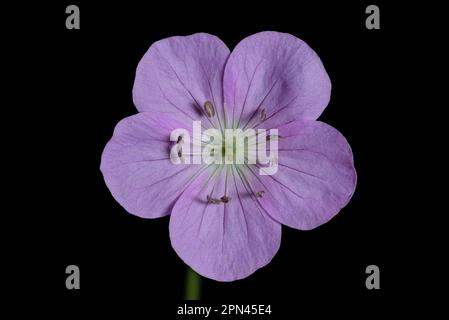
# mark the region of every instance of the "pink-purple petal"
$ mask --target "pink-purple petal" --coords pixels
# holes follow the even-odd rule
[[[224,74],[224,87],[225,105],[228,115],[241,125],[252,127],[259,122],[262,109],[265,109],[267,116],[266,127],[276,127],[292,120],[299,119],[317,119],[329,102],[331,89],[330,80],[318,55],[303,41],[289,34],[276,32],[261,32],[248,37],[238,44],[229,57]]]
[[[309,230],[324,224],[337,214],[349,201],[355,189],[356,183],[356,174],[353,162],[353,155],[350,147],[345,138],[334,128],[322,122],[316,121],[295,121],[279,128],[279,167],[277,173],[272,176],[259,176],[256,168],[249,168],[252,172],[250,182],[254,190],[265,190],[265,194],[259,201],[266,211],[275,219],[281,223],[291,227],[303,230]]]
[[[273,257],[279,248],[281,236],[281,225],[265,213],[246,189],[238,173],[234,167],[227,166],[229,168],[220,169],[214,174],[213,170],[206,171],[186,190],[175,204],[170,219],[170,235],[172,246],[180,257],[199,274],[209,278],[221,281],[231,281],[247,277],[261,267],[267,264]],[[225,193],[226,184],[227,188],[226,194],[232,199],[227,203],[212,204],[207,202],[207,194],[220,199]]]
[[[153,43],[138,65],[133,90],[133,99],[137,109],[141,112],[145,111],[150,112],[157,111],[170,112],[177,116],[197,121],[201,116],[205,126],[211,126],[210,122],[204,118],[203,107],[206,101],[212,101],[218,110],[222,110],[223,96],[222,82],[224,66],[229,55],[229,49],[218,37],[204,33],[198,33],[188,36],[177,36],[164,39]],[[213,125],[218,126],[217,119],[212,119]]]
[[[145,112],[131,116],[120,121],[115,128],[113,136],[104,149],[101,161],[101,168],[106,184],[113,196],[129,213],[145,218],[156,218],[170,214],[173,204],[177,198],[199,170],[199,165],[173,164],[170,159],[170,147],[174,143],[170,141],[170,134],[173,129],[184,128],[190,132],[191,128],[188,121],[181,121],[167,114],[155,112]]]

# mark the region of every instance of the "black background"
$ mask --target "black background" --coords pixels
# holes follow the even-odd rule
[[[93,4],[84,0],[36,7],[39,19],[32,31],[18,40],[36,52],[28,56],[35,68],[28,70],[32,87],[27,96],[37,102],[28,109],[34,133],[28,140],[35,176],[29,186],[33,194],[18,205],[22,207],[20,238],[27,240],[8,262],[14,271],[14,294],[45,302],[40,306],[63,305],[71,312],[86,314],[88,307],[103,311],[120,307],[147,309],[147,315],[161,311],[167,318],[174,315],[177,305],[182,305],[185,265],[171,247],[168,235],[168,217],[154,220],[145,220],[129,214],[110,196],[99,169],[100,156],[118,121],[137,112],[133,105],[131,93],[137,64],[152,43],[170,36],[206,32],[219,36],[231,49],[243,38],[257,32],[269,30],[291,33],[307,42],[319,55],[331,79],[333,87],[331,101],[320,119],[338,129],[348,140],[353,150],[358,179],[356,191],[350,203],[330,222],[311,231],[304,232],[284,227],[281,248],[270,264],[243,280],[225,284],[203,278],[202,298],[209,303],[271,303],[275,314],[298,314],[307,310],[321,312],[335,305],[346,310],[362,305],[370,312],[383,311],[399,297],[414,294],[410,281],[409,251],[412,250],[404,220],[408,213],[400,203],[408,196],[402,186],[407,183],[400,169],[407,165],[399,160],[404,148],[404,130],[397,124],[404,111],[399,97],[401,90],[399,76],[403,67],[397,50],[407,32],[396,19],[401,11],[378,1],[381,14],[381,30],[366,30],[365,25],[367,3],[305,5],[301,1],[246,4],[241,2],[211,3],[168,2],[161,4],[130,2]],[[65,289],[65,267],[71,264],[79,265],[81,272],[81,291]],[[81,12],[81,30],[65,29],[65,7],[77,3]],[[367,290],[365,268],[371,264],[379,265],[381,290]]]

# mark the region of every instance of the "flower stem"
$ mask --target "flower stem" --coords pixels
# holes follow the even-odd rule
[[[185,300],[199,300],[201,296],[201,276],[199,275],[189,267],[188,266],[186,271],[185,286]]]

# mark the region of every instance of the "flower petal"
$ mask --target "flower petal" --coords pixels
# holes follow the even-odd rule
[[[127,211],[135,215],[146,218],[156,218],[169,214],[176,199],[199,170],[201,166],[182,164],[176,165],[170,161],[170,149],[174,142],[170,142],[170,134],[173,129],[184,128],[190,132],[191,128],[188,122],[184,123],[167,114],[155,112],[150,113],[144,112],[121,120],[116,126],[113,136],[104,149],[101,160],[101,168],[106,184],[114,197]]]
[[[245,188],[236,169],[231,166],[219,167],[215,173],[206,172],[193,183],[182,195],[174,206],[170,220],[170,235],[172,246],[180,257],[197,272],[206,277],[221,281],[231,281],[247,277],[259,268],[267,264],[275,254],[280,246],[281,232],[281,225],[263,212]],[[226,184],[227,188],[226,194],[232,199],[227,203],[212,204],[207,202],[207,194],[218,199],[224,195]]]
[[[246,38],[238,44],[231,54],[225,68],[224,81],[225,106],[235,121],[239,121],[240,126],[247,126],[252,127],[260,121],[260,113],[265,109],[268,127],[276,127],[289,121],[297,119],[317,119],[329,102],[331,87],[330,80],[318,55],[303,41],[289,34],[276,32],[261,32]]]
[[[353,162],[353,156],[349,145],[343,136],[334,128],[324,123],[317,121],[295,121],[279,128],[279,136],[278,171],[273,175],[259,175],[258,169],[250,168],[253,173],[250,182],[254,190],[265,190],[264,196],[258,200],[267,212],[275,219],[281,223],[297,229],[305,230],[312,229],[325,223],[338,213],[349,201],[355,189],[356,181],[356,174]]]
[[[204,115],[203,109],[205,101],[210,101],[221,111],[223,103],[222,81],[224,66],[229,55],[229,49],[218,37],[204,33],[199,33],[188,36],[176,36],[154,42],[138,64],[133,91],[133,99],[138,111],[156,111],[171,112],[178,116],[197,120]]]

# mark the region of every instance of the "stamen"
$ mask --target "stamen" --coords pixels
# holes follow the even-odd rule
[[[228,203],[231,199],[231,198],[227,196],[223,196],[219,199],[224,203]]]
[[[265,193],[265,191],[263,190],[256,192],[256,196],[259,198],[262,198]]]
[[[182,142],[183,137],[180,135],[181,136],[178,136],[176,144],[177,143],[178,144]]]
[[[262,109],[261,112],[260,116],[260,120],[263,121],[267,118],[266,110],[264,109]]]
[[[218,199],[213,198],[209,195],[207,195],[207,203],[212,204],[220,204],[220,200]]]
[[[214,106],[213,105],[210,101],[206,101],[204,104],[204,108],[206,115],[210,118],[212,118],[215,114]]]
[[[177,153],[179,158],[182,158],[182,148],[178,143],[177,148]]]

